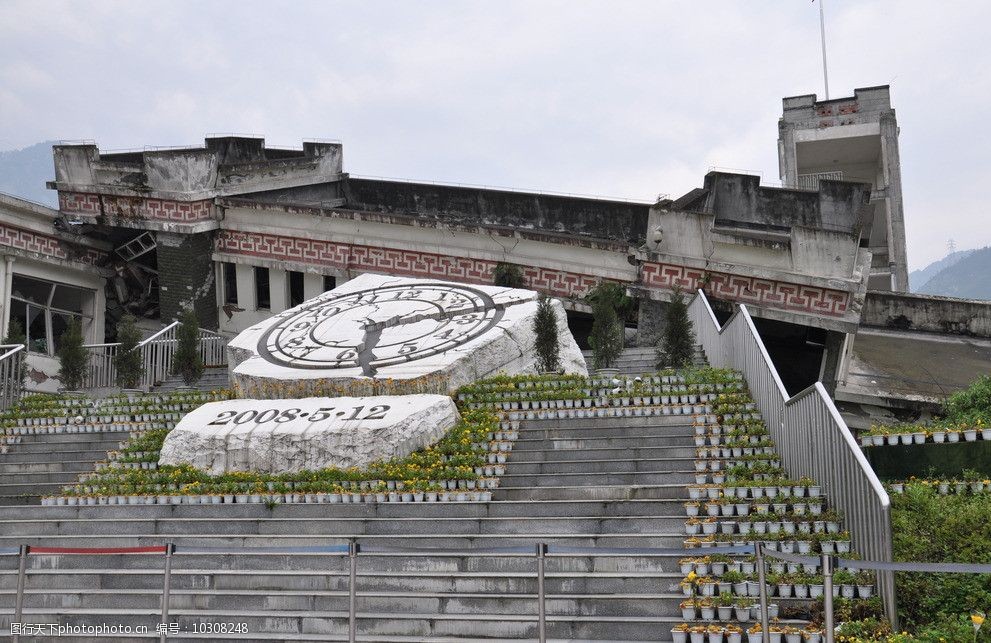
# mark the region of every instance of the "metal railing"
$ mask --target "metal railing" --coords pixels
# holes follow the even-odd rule
[[[24,366],[25,344],[13,344],[11,345],[0,345],[0,410],[5,410],[18,402],[24,390],[24,380],[26,376]]]
[[[830,171],[824,172],[804,174],[798,174],[795,186],[800,189],[815,190],[819,189],[820,180],[843,180],[843,171]]]
[[[142,356],[143,375],[138,386],[146,390],[165,380],[172,374],[174,363],[174,356],[178,346],[177,330],[181,323],[175,321],[138,344],[136,350],[140,351]],[[114,358],[119,348],[120,343],[105,343],[84,346],[90,351],[90,367],[89,372],[83,384],[84,388],[100,388],[116,386],[116,370],[114,366]],[[199,345],[201,358],[205,367],[225,366],[227,340],[221,335],[212,331],[200,329]]]
[[[854,546],[867,557],[880,561],[891,561],[893,557],[890,515],[890,499],[822,384],[818,382],[793,397],[789,397],[744,304],[740,305],[728,321],[721,326],[701,289],[689,305],[689,316],[693,323],[697,338],[713,366],[734,369],[742,372],[780,455],[783,465],[791,476],[814,478],[821,484],[832,505],[843,512]],[[897,625],[894,578],[892,571],[880,571],[878,575],[878,591],[884,602],[886,615],[893,625]]]

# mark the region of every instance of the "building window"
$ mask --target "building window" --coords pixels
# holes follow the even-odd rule
[[[271,308],[270,295],[269,269],[264,267],[254,267],[254,274],[256,301],[256,309],[261,310],[268,310]]]
[[[304,290],[304,273],[295,271],[288,271],[288,281],[289,307],[291,308],[302,304],[305,299]]]
[[[51,356],[56,355],[70,320],[74,317],[80,320],[85,334],[91,315],[82,314],[92,301],[94,291],[13,274],[11,284],[10,319],[18,321],[26,334],[28,351]]]
[[[222,262],[223,278],[224,300],[224,304],[231,304],[236,306],[238,303],[237,280],[237,267],[235,263]]]
[[[323,291],[326,292],[332,290],[336,288],[336,277],[328,275],[323,275]]]

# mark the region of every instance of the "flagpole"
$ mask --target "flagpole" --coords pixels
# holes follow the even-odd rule
[[[825,95],[825,99],[829,101],[828,75],[827,70],[826,44],[824,20],[824,0],[819,0],[820,25],[822,52],[823,68]]]

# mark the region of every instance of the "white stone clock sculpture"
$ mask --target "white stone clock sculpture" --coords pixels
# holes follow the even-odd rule
[[[364,274],[335,289],[241,332],[229,345],[232,384],[241,400],[208,404],[186,415],[167,437],[161,452],[160,464],[187,463],[214,474],[230,471],[288,472],[329,467],[362,467],[376,460],[402,456],[435,442],[458,421],[457,409],[448,395],[464,384],[501,373],[510,375],[536,372],[534,321],[539,294],[526,290]],[[563,307],[555,300],[561,367],[567,373],[587,374],[585,362],[567,326]]]
[[[241,332],[229,345],[233,383],[244,397],[302,397],[310,395],[335,395],[413,393],[449,393],[463,384],[501,372],[512,374],[535,372],[533,320],[537,305],[537,293],[526,290],[364,274],[335,289]],[[585,362],[567,326],[563,308],[556,301],[562,368],[569,373],[586,373]]]

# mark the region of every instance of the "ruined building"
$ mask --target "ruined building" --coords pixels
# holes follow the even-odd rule
[[[488,284],[499,262],[519,265],[529,287],[562,298],[579,342],[587,335],[591,317],[582,296],[600,279],[623,283],[639,304],[628,322],[638,344],[651,344],[664,320],[664,305],[677,288],[688,293],[703,287],[713,301],[747,303],[778,367],[794,391],[820,378],[840,398],[862,403],[879,394],[893,407],[917,394],[930,401],[935,396],[915,383],[881,389],[875,371],[890,368],[891,349],[872,350],[869,358],[857,352],[858,343],[876,348],[877,333],[902,333],[898,342],[931,341],[935,333],[989,335],[987,308],[907,296],[907,270],[896,123],[887,87],[858,89],[852,97],[819,102],[814,95],[784,98],[778,141],[783,187],[762,186],[757,176],[712,171],[687,195],[650,203],[363,178],[347,174],[339,142],[307,141],[298,149],[272,148],[261,138],[233,135],[209,136],[202,147],[106,153],[90,141],[54,147],[58,212],[10,199],[2,200],[0,283],[3,324],[11,315],[26,322],[39,387],[55,387],[51,358],[65,314],[81,315],[90,342],[101,342],[124,311],[164,324],[185,307],[194,308],[203,326],[230,335],[365,272]]]

